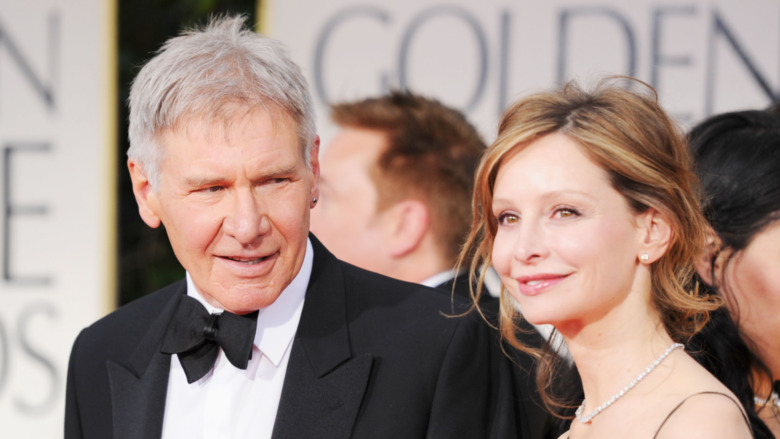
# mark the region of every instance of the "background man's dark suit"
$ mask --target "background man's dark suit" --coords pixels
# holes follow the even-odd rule
[[[301,318],[293,344],[274,430],[274,438],[423,438],[483,438],[488,424],[497,431],[508,431],[502,422],[512,417],[490,412],[490,392],[496,392],[489,335],[473,314],[462,318],[453,318],[452,300],[446,293],[380,276],[338,261],[313,237],[314,264]],[[86,438],[160,438],[171,357],[159,352],[160,340],[176,304],[187,291],[184,280],[125,306],[84,330],[74,344],[69,370],[65,439]],[[457,311],[462,311],[464,303],[455,300]]]
[[[514,430],[518,438],[557,438],[561,432],[557,431],[555,420],[544,407],[535,381],[536,371],[533,358],[501,341],[499,333],[495,330],[492,348],[499,357],[508,356],[510,360],[502,362],[498,361],[494,362],[495,370],[491,373],[495,377],[506,377],[503,382],[512,382],[514,386],[504,386],[499,389],[499,394],[495,399],[497,404],[511,404],[514,409],[514,425],[506,428],[510,431]],[[468,273],[464,273],[436,287],[455,295],[471,301]],[[497,328],[501,301],[484,290],[479,300],[479,305],[485,317]],[[522,319],[520,323],[521,330],[517,334],[518,339],[527,345],[539,348],[543,345],[543,336],[529,323]],[[498,407],[493,410],[506,416],[507,409]],[[498,437],[509,437],[509,433],[502,434]],[[502,423],[505,427],[511,420]]]

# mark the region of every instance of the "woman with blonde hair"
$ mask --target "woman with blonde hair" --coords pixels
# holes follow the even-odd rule
[[[602,82],[593,92],[585,92],[571,82],[558,91],[532,95],[512,105],[502,117],[496,142],[485,152],[476,176],[473,224],[463,256],[474,254],[472,269],[493,265],[502,280],[501,330],[505,339],[516,348],[530,352],[540,359],[538,381],[548,408],[560,414],[568,407],[577,409],[566,439],[606,438],[697,437],[738,439],[752,437],[742,407],[731,392],[684,351],[684,344],[706,321],[709,313],[720,305],[714,297],[702,298],[685,288],[694,271],[693,260],[704,244],[706,225],[697,200],[697,181],[690,169],[690,159],[683,134],[662,110],[651,87],[634,79],[627,83],[646,88],[647,94],[625,90],[614,80]],[[552,324],[566,342],[580,378],[584,399],[566,400],[551,392],[560,360],[549,348],[540,352],[520,344],[514,334],[521,318],[535,324]],[[483,291],[484,269],[472,294],[477,300]]]

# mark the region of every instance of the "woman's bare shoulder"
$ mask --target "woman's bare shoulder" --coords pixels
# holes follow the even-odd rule
[[[680,438],[737,439],[752,439],[751,431],[740,404],[732,394],[726,390],[725,392],[713,391],[705,391],[692,394],[683,399],[664,421],[659,427],[656,437],[660,439]]]

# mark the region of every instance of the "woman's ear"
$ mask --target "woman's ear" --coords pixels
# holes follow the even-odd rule
[[[637,257],[640,263],[649,264],[661,258],[667,250],[671,242],[674,233],[671,224],[663,214],[655,209],[651,208],[644,213],[640,215],[638,220],[641,240]]]
[[[713,286],[715,281],[713,278],[713,271],[716,265],[715,261],[719,254],[721,249],[722,241],[711,227],[708,227],[706,243],[702,252],[694,261],[696,271],[702,281],[711,286]]]

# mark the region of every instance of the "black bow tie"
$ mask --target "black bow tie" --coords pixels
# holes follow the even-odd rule
[[[226,311],[221,314],[210,314],[198,300],[188,296],[184,296],[170,322],[162,343],[161,352],[168,354],[177,354],[189,383],[193,383],[203,377],[214,365],[221,347],[229,361],[237,368],[246,369],[251,355],[256,329],[258,311],[245,315],[237,315]]]

